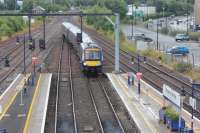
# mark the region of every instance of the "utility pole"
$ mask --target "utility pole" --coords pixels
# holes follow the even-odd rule
[[[119,43],[120,43],[119,37],[119,33],[120,29],[119,31],[120,27],[120,17],[119,13],[116,13],[115,16],[116,16],[115,29],[115,71],[118,72],[119,72],[119,53],[120,55],[119,51],[119,47],[120,47]]]
[[[43,35],[44,43],[45,43],[47,42],[45,41],[46,39],[46,29],[45,31],[46,23],[46,17],[44,15],[43,20]],[[45,45],[46,44],[44,44],[44,45]]]
[[[187,1],[187,33],[186,33],[188,36],[188,27],[189,29],[188,24],[188,17],[189,13],[188,9],[189,11],[188,6],[188,0]]]
[[[132,33],[131,37],[133,38],[133,17],[134,19],[133,12],[133,2],[132,5],[132,23],[131,21],[132,27]]]
[[[158,23],[159,20],[157,18],[157,42],[156,44],[157,48],[156,46],[157,50],[159,50],[159,46],[158,37],[158,28],[159,24]]]

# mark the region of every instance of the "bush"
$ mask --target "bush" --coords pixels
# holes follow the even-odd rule
[[[23,17],[1,17],[0,20],[0,32],[1,30],[0,35],[0,37],[4,36],[8,36],[9,37],[15,32],[17,32],[23,30],[23,29],[25,26],[25,24],[22,18]]]
[[[183,62],[179,62],[181,63],[177,63],[174,65],[174,69],[181,73],[187,72],[192,70],[192,64],[187,63]]]
[[[163,34],[168,34],[169,33],[169,29],[165,27],[163,28],[162,28],[160,32]]]
[[[141,52],[142,57],[143,56],[150,57],[156,58],[155,59],[163,61],[162,60],[164,59],[164,55],[160,52],[152,49],[147,49]]]
[[[181,34],[185,33],[185,31],[177,30],[172,30],[174,31],[170,31],[169,35],[172,36],[176,36],[176,34]]]
[[[189,35],[192,40],[199,41],[200,36],[200,32],[192,32],[190,33],[189,34]]]
[[[90,16],[86,16],[88,17],[84,17],[86,18],[86,22],[88,25],[92,25],[98,30],[103,29],[101,30],[108,31],[113,31],[114,29],[113,30],[113,25],[104,17],[97,16],[97,17],[92,16],[92,17]],[[95,7],[88,7],[88,8],[84,10],[84,12],[91,13],[106,13],[110,12],[111,14],[111,11],[103,7],[93,6]]]
[[[177,113],[171,106],[167,106],[169,107],[166,107],[165,112],[166,116],[173,120],[178,120],[179,118],[179,113]]]

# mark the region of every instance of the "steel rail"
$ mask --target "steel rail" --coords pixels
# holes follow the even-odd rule
[[[95,110],[98,120],[100,127],[101,132],[104,133],[105,133],[101,120],[97,107],[96,102],[95,104],[94,96],[91,89],[90,85],[89,81],[90,83],[89,79],[87,79],[87,83],[90,95],[90,96],[92,100],[93,105],[95,109]]]
[[[155,71],[150,69],[145,65],[150,65],[148,66],[152,67],[158,71],[166,75],[172,79],[175,80],[179,81],[180,83],[186,85],[184,86],[188,86],[188,88],[186,88],[186,93],[191,96],[192,91],[192,87],[191,84],[189,84],[174,76],[160,69],[154,65],[151,64],[147,62],[144,64],[141,63],[142,68],[146,69],[146,70],[151,72],[152,73],[153,73],[163,80],[168,82],[177,88],[179,92],[182,88],[179,85],[175,84],[171,81],[170,80],[165,78],[161,76],[157,73],[153,72]],[[112,43],[110,42],[109,42],[102,38],[98,38],[94,36],[95,40],[101,41],[104,44],[108,47],[110,48],[108,49],[114,49],[111,46],[113,45],[107,45],[108,43]],[[130,58],[133,57],[136,59],[137,59],[136,55],[132,54],[121,49],[120,50],[121,52],[119,53],[125,56],[130,56]],[[121,56],[121,58],[125,58],[127,61],[127,58]],[[196,90],[199,92],[200,92],[200,90]],[[127,55],[125,55],[126,53]],[[138,63],[137,61],[136,63]]]
[[[105,88],[104,84],[103,86],[100,80],[97,80],[98,83],[100,87],[100,89],[101,87],[104,93],[104,95],[105,95],[107,100],[114,115],[117,121],[122,132],[123,133],[125,133],[125,131],[122,125],[116,112],[114,108],[112,103],[111,102],[109,97],[105,89]]]
[[[143,76],[143,79],[148,82],[152,85],[158,90],[159,90],[161,93],[162,89],[159,85],[154,82],[156,81],[150,80],[152,79],[145,76]],[[133,68],[121,61],[120,60],[121,65],[122,65],[124,66],[119,69],[123,71],[123,72],[127,72],[127,70],[131,70],[135,72],[136,74],[137,70]],[[200,118],[200,112],[196,110],[194,110],[195,114],[196,117],[199,118]],[[190,106],[191,107],[187,102],[184,102],[184,108],[189,109],[188,107]],[[110,52],[106,52],[107,55],[108,53],[108,55],[113,57],[114,59],[114,57]],[[109,59],[112,64],[114,64],[113,60],[111,59]],[[189,111],[188,109],[187,111]]]
[[[61,51],[59,57],[58,69],[57,76],[58,74],[57,81],[56,92],[56,96],[55,111],[55,116],[54,121],[55,119],[54,126],[54,133],[57,133],[57,122],[58,108],[58,103],[59,93],[60,79],[61,67],[62,59],[63,49],[63,45],[62,43],[60,50],[61,48]]]
[[[72,107],[73,116],[74,124],[74,129],[75,133],[78,133],[77,127],[76,116],[75,109],[74,94],[73,86],[72,71],[71,56],[71,52],[70,47],[68,47],[69,59],[69,64],[70,70],[69,68],[70,78],[70,87],[71,93]]]

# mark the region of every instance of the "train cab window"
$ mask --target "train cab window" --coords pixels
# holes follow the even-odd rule
[[[86,50],[85,53],[85,60],[97,60],[101,59],[101,52],[99,51],[92,51]]]

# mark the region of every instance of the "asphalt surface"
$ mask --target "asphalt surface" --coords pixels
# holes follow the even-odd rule
[[[162,51],[166,51],[169,47],[170,48],[174,46],[184,46],[188,47],[188,48],[190,52],[188,56],[189,61],[192,63],[193,62],[192,53],[194,56],[194,64],[198,66],[200,66],[200,43],[198,42],[189,42],[185,41],[181,42],[177,42],[175,41],[175,37],[167,36],[168,35],[159,34],[158,37],[159,38],[158,41],[160,46],[160,50]],[[133,32],[136,33],[144,33],[146,37],[152,38],[156,44],[157,38],[157,33],[144,28],[134,26],[133,28]],[[125,25],[121,26],[122,31],[124,32],[126,36],[130,36],[131,34],[131,29],[132,29],[131,25]]]

